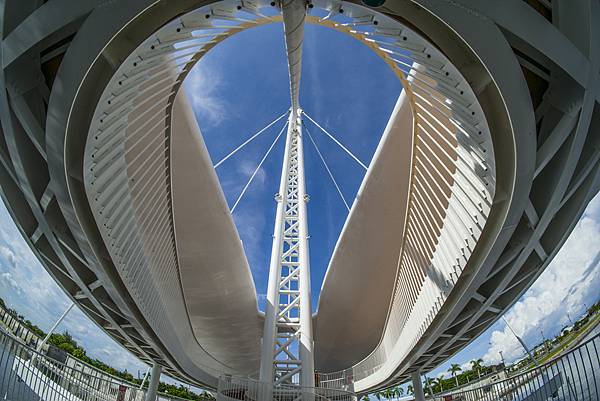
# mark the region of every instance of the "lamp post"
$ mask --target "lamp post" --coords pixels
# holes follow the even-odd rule
[[[45,337],[38,345],[35,350],[39,353],[47,342],[50,337],[59,325],[73,308],[75,304],[71,303],[68,307],[54,324],[49,331]]]

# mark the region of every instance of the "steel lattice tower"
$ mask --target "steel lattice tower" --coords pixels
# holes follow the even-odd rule
[[[290,385],[308,387],[314,387],[314,371],[310,272],[307,225],[307,206],[308,198],[305,185],[301,110],[299,106],[299,89],[302,60],[302,47],[307,4],[305,0],[283,0],[279,3],[282,12],[290,81],[291,104],[279,192],[276,196],[277,207],[271,256],[261,360],[260,381],[279,386]]]
[[[301,110],[290,114],[279,193],[276,195],[277,209],[272,248],[261,365],[261,381],[272,382],[276,386],[289,384],[314,387],[314,374],[310,275],[307,223],[307,206],[308,198],[305,187],[302,131]]]

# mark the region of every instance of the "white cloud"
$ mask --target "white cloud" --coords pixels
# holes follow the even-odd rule
[[[578,316],[585,308],[583,303],[596,300],[600,283],[600,262],[598,257],[600,253],[600,195],[595,197],[563,246],[554,259],[522,299],[517,302],[505,316],[513,330],[529,344],[533,345],[541,341],[541,329],[548,336],[568,324],[568,314],[572,317]],[[503,324],[501,329],[493,331],[491,335],[490,347],[484,357],[486,363],[498,363],[500,359],[499,351],[503,352],[505,359],[510,362],[522,356],[524,351],[507,326]]]
[[[254,160],[242,159],[237,166],[237,170],[247,179],[243,180],[243,186],[250,179],[256,168],[260,160]],[[253,179],[252,185],[255,189],[257,188],[261,189],[263,188],[267,178],[267,173],[265,169],[261,166],[257,171]]]
[[[4,204],[0,201],[0,295],[10,307],[15,309],[21,314],[44,330],[48,330],[69,305],[71,301],[45,270],[22,237],[12,220]],[[68,330],[77,342],[85,347],[90,357],[101,359],[118,369],[127,369],[131,372],[135,372],[139,369],[145,369],[144,364],[110,338],[77,308],[75,307],[56,330],[60,332]]]
[[[16,258],[14,254],[10,249],[5,246],[0,246],[0,256],[6,260],[13,268],[16,266]]]
[[[9,272],[5,272],[0,274],[0,280],[1,280],[5,282],[18,293],[21,293],[21,290],[18,285],[16,281],[14,280]]]
[[[212,67],[210,64],[203,60],[194,68],[191,71],[184,82],[187,95],[191,102],[193,110],[198,114],[200,128],[220,125],[219,124],[226,118],[228,106],[218,92],[222,90],[223,82],[222,74],[219,68]]]

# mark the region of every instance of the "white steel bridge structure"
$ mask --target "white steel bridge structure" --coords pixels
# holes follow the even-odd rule
[[[2,67],[0,71],[0,184],[5,204],[34,253],[61,287],[98,326],[136,356],[180,380],[217,389],[241,379],[267,390],[260,396],[268,400],[276,390],[298,387],[303,400],[317,387],[364,393],[409,379],[430,370],[463,348],[500,317],[536,279],[560,248],[600,184],[600,5],[597,0],[510,0],[499,2],[468,0],[389,0],[374,8],[357,1],[319,0],[178,0],[2,0]],[[278,196],[266,311],[261,313],[246,256],[211,160],[182,85],[193,66],[216,45],[239,32],[262,25],[283,22],[290,79],[290,102],[287,117],[286,148]],[[304,24],[318,24],[355,38],[381,57],[404,87],[354,201],[343,201],[350,212],[331,258],[315,313],[311,313],[305,190],[303,164],[303,125],[310,120],[352,156],[352,152],[302,110],[299,99]]]

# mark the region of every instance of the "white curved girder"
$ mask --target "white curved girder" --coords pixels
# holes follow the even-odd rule
[[[316,347],[315,351],[316,365],[320,372],[338,371],[359,362],[373,350],[381,337],[389,309],[381,305],[389,305],[394,290],[399,253],[398,239],[402,237],[405,225],[408,197],[410,163],[412,150],[412,114],[407,96],[404,91],[399,98],[361,186],[333,253],[319,297],[315,326]]]

